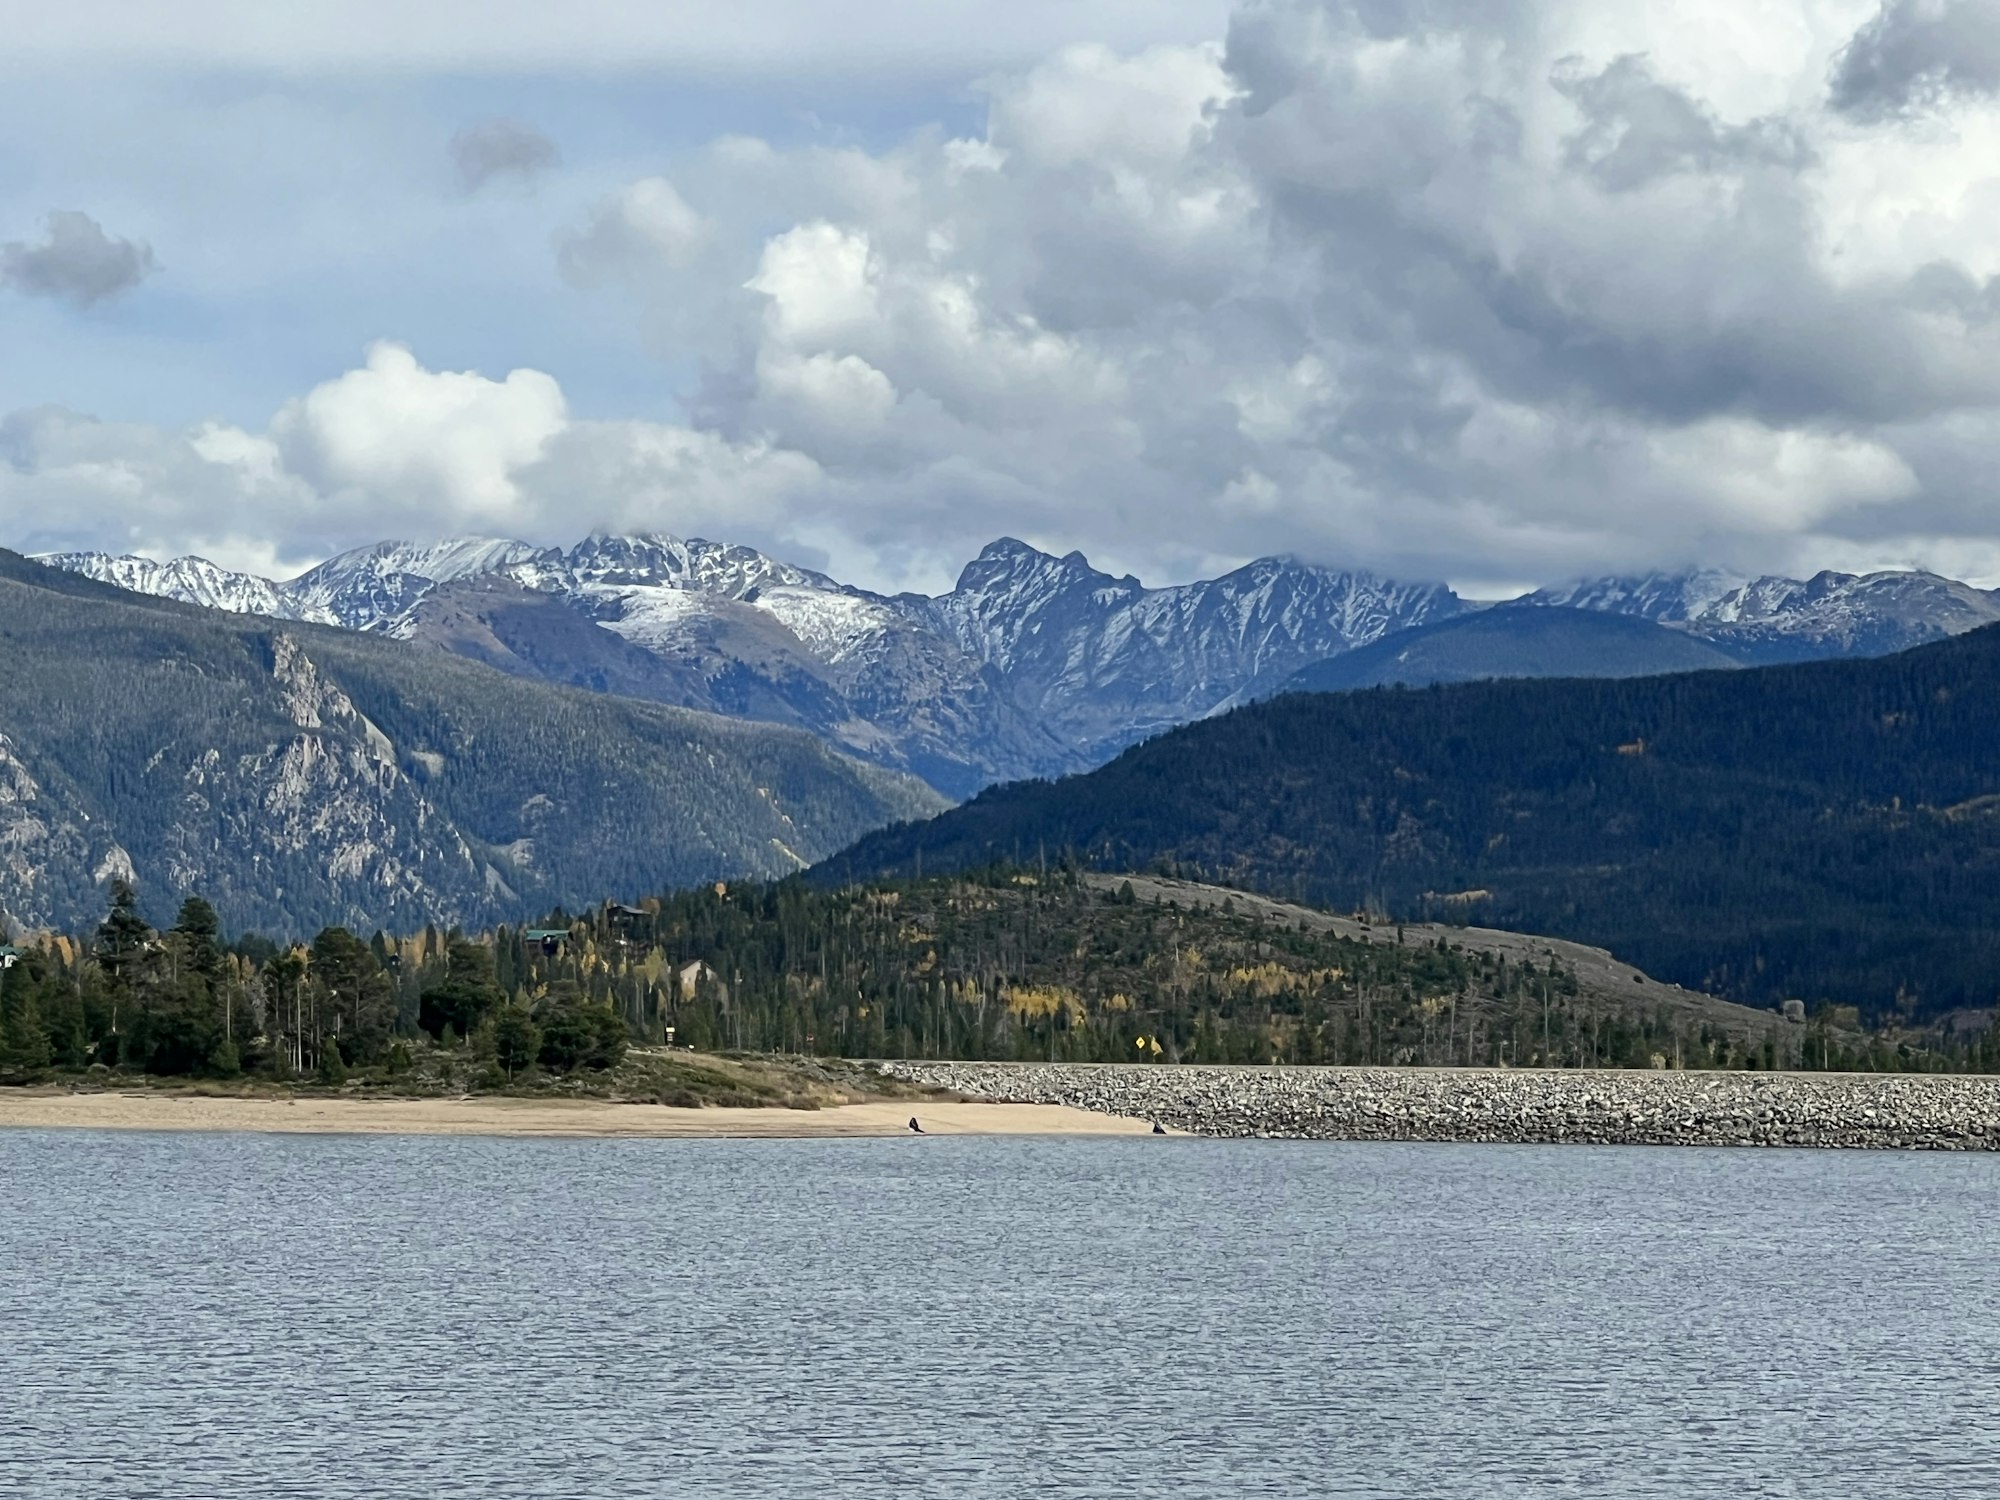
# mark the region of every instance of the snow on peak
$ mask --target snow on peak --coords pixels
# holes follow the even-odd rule
[[[223,568],[199,556],[186,556],[163,562],[137,556],[113,556],[102,553],[41,554],[36,561],[136,592],[227,611],[282,616],[286,610],[277,589],[269,580]]]

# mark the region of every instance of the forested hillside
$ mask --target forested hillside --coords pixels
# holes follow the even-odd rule
[[[1993,1005],[2000,973],[2000,629],[1987,629],[1888,658],[1612,681],[1507,681],[1425,689],[1290,695],[1160,736],[1088,776],[995,789],[932,822],[874,834],[818,870],[822,882],[981,866],[998,859],[1072,858],[1104,868],[1166,867],[1322,904],[1416,918],[1428,913],[1599,944],[1665,978],[1760,1005],[1788,997],[1855,1004],[1874,1016]]]
[[[334,921],[367,930],[441,922],[483,923],[617,891],[792,871],[889,819],[931,813],[944,803],[919,782],[838,756],[810,735],[512,678],[467,661],[352,632],[212,611],[131,594],[0,553],[0,908],[16,926],[71,928],[96,916],[113,877],[132,877],[145,915],[163,921],[192,890],[206,894],[230,929],[307,930]]]
[[[0,989],[0,1080],[97,1067],[179,1075],[345,1078],[356,1068],[390,1084],[416,1066],[426,1079],[510,1084],[532,1068],[560,1074],[610,1067],[629,1044],[812,1053],[824,1056],[1098,1061],[1660,1067],[1988,1068],[2000,1062],[1989,1033],[1948,1041],[1859,1034],[1850,1015],[1823,1012],[1800,1024],[1675,990],[1571,945],[1468,929],[1380,926],[1146,878],[1002,869],[828,892],[803,882],[710,886],[472,936],[427,929],[367,940],[336,926],[304,944],[249,937],[225,944],[212,907],[190,897],[169,929],[150,929],[121,886],[94,932],[29,943]]]

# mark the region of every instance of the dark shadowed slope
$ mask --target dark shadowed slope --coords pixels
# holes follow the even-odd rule
[[[1993,1003],[2000,962],[2000,630],[1987,629],[1887,658],[1607,681],[1516,681],[1336,694],[1292,694],[1161,736],[1087,776],[997,789],[932,822],[879,832],[821,868],[826,879],[1074,854],[1108,868],[1171,864],[1202,876],[1344,908],[1368,905],[1409,917],[1444,913],[1492,926],[1546,932],[1606,947],[1667,979],[1758,1003],[1788,996],[1936,1010]]]

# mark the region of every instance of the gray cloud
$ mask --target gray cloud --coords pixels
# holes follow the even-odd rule
[[[61,300],[77,307],[88,307],[132,289],[154,271],[156,265],[149,245],[108,235],[91,216],[77,210],[51,211],[43,240],[36,243],[13,241],[0,246],[0,283],[24,294]]]
[[[1568,161],[1611,192],[1628,192],[1674,174],[1766,166],[1795,171],[1810,162],[1812,153],[1793,126],[1780,119],[1763,119],[1728,127],[1689,93],[1658,80],[1644,55],[1621,56],[1594,73],[1577,57],[1561,60],[1551,80],[1554,88],[1577,105],[1585,121],[1567,144]]]
[[[495,177],[507,176],[529,179],[560,164],[561,154],[555,142],[534,127],[509,119],[495,119],[468,126],[456,133],[451,142],[451,154],[464,190],[474,192]]]
[[[1859,118],[1874,118],[1934,106],[1955,95],[1989,94],[2000,87],[2000,7],[1991,0],[1884,0],[1879,12],[1856,33],[1837,59],[1830,99],[1835,109]]]

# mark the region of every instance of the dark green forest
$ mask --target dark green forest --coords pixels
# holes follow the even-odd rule
[[[150,927],[122,881],[93,933],[24,943],[0,976],[0,1077],[14,1082],[67,1072],[499,1088],[612,1070],[632,1047],[794,1053],[828,1057],[1240,1063],[1991,1070],[2000,1060],[1993,1034],[1862,1033],[1853,1012],[1826,1007],[1798,1025],[1759,1013],[1706,1014],[1666,994],[1647,1004],[1608,1002],[1557,958],[1511,958],[1462,933],[1339,935],[1244,908],[1181,909],[1137,900],[1129,883],[1093,882],[1070,870],[1002,870],[827,891],[798,879],[737,887],[714,885],[523,928],[360,937],[338,926],[283,946],[256,935],[225,942],[211,904],[191,896],[168,928]]]
[[[1857,1006],[1870,1017],[1906,1019],[1993,1006],[2000,979],[2000,627],[1882,658],[1612,681],[1511,681],[1284,697],[1166,733],[1086,776],[998,788],[935,820],[875,833],[813,872],[823,884],[980,867],[1001,860],[1069,859],[1102,869],[1162,869],[1342,910],[1365,909],[1413,922],[1448,910],[1468,923],[1555,935],[1608,948],[1656,976],[1762,1007],[1786,998]]]

